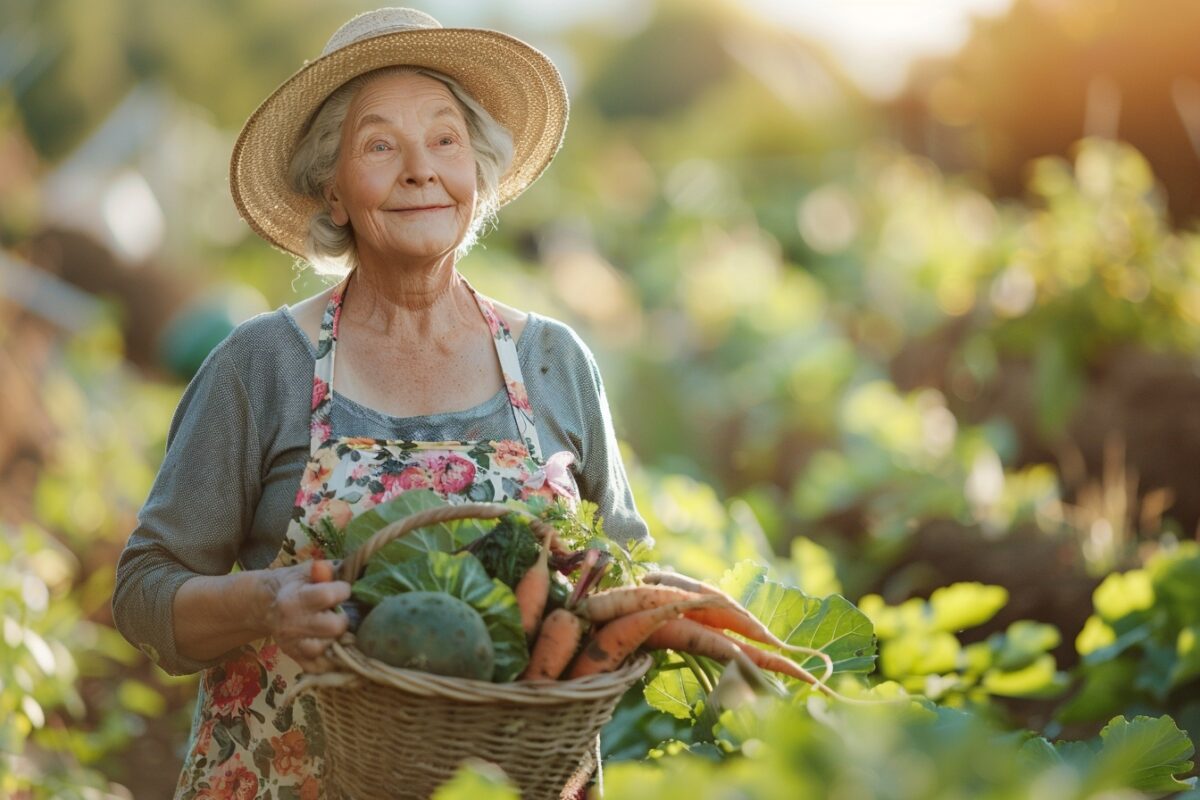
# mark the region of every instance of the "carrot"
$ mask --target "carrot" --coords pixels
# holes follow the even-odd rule
[[[819,658],[825,663],[826,679],[833,672],[833,665],[828,655],[821,650],[787,643],[777,637],[750,612],[728,594],[713,586],[676,573],[662,572],[652,572],[642,577],[643,582],[652,585],[670,586],[694,593],[717,596],[727,600],[725,606],[696,610],[687,614],[689,618],[714,628],[732,631],[749,639],[795,653],[801,653]]]
[[[514,591],[521,616],[522,625],[527,640],[531,640],[536,632],[546,605],[549,589],[548,548],[542,546],[536,561],[526,572],[516,586]]]
[[[829,693],[833,692],[824,682],[782,655],[765,651],[747,643],[740,642],[690,619],[686,618],[669,622],[653,633],[644,643],[651,649],[670,649],[679,652],[705,656],[725,663],[734,660],[749,674],[756,667],[795,677]],[[752,665],[748,670],[746,663],[747,659]]]
[[[558,678],[573,658],[582,636],[584,624],[580,618],[566,609],[560,608],[549,613],[543,621],[535,644],[532,650],[529,664],[518,680],[554,680]]]
[[[718,602],[717,598],[701,597],[635,612],[613,620],[599,629],[589,640],[573,664],[569,675],[572,679],[614,670],[659,627],[668,621],[679,617],[685,610]]]
[[[686,619],[670,620],[652,633],[644,642],[644,646],[649,649],[669,649],[677,652],[703,656],[725,663],[735,660],[747,676],[759,675],[757,668],[746,653],[742,651],[732,639],[719,632],[708,628],[702,624]]]
[[[637,585],[616,587],[598,592],[582,600],[576,607],[576,613],[586,619],[596,623],[603,623],[635,612],[657,607],[670,603],[696,599],[699,595],[669,586]]]
[[[313,583],[329,582],[334,580],[334,569],[331,561],[320,559],[314,559],[311,564],[310,578]]]

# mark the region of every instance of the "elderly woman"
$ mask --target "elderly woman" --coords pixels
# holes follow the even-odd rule
[[[233,195],[248,224],[274,245],[317,264],[340,264],[345,277],[327,292],[246,322],[213,352],[186,391],[172,423],[165,460],[118,567],[114,612],[121,632],[170,673],[202,672],[199,700],[177,797],[317,797],[322,773],[321,738],[310,701],[283,708],[279,699],[303,669],[320,669],[326,647],[347,629],[335,606],[351,594],[347,582],[312,583],[307,560],[325,557],[319,534],[409,489],[431,489],[451,501],[502,500],[538,494],[581,496],[599,504],[609,534],[625,539],[645,536],[621,463],[595,359],[571,329],[558,321],[497,303],[477,293],[455,267],[486,221],[541,174],[559,146],[566,119],[566,96],[557,72],[541,52],[493,31],[442,29],[433,18],[408,9],[385,9],[356,17],[336,32],[322,55],[285,82],[249,119],[235,147],[231,178]]]

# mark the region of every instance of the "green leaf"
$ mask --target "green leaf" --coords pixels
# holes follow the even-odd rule
[[[529,655],[514,592],[500,580],[490,578],[479,560],[468,553],[453,555],[441,552],[429,552],[398,564],[380,563],[354,584],[353,591],[355,597],[373,606],[386,597],[408,591],[426,591],[443,592],[460,599],[472,606],[482,617],[492,639],[495,651],[495,668],[492,679],[497,682],[512,681],[527,665]]]
[[[1093,602],[1096,613],[1106,622],[1112,623],[1134,613],[1150,608],[1154,602],[1154,590],[1149,573],[1145,570],[1134,570],[1124,573],[1114,573],[1107,576],[1093,593]]]
[[[984,677],[982,685],[985,690],[994,695],[1012,697],[1042,698],[1055,696],[1065,689],[1068,683],[1067,675],[1056,670],[1056,662],[1053,655],[1045,654],[1023,668],[1012,671],[989,671]]]
[[[438,787],[432,796],[432,800],[520,800],[520,793],[499,766],[488,762],[474,760],[463,763],[452,778]]]
[[[1194,746],[1186,734],[1178,728],[1170,717],[1137,716],[1131,722],[1118,715],[1100,733],[1102,744],[1094,763],[1094,769],[1089,778],[1089,785],[1097,789],[1126,787],[1145,792],[1176,792],[1190,787],[1173,776],[1190,771],[1193,765],[1190,758],[1194,752]]]
[[[996,668],[1006,671],[1013,671],[1025,668],[1037,660],[1045,653],[1058,646],[1061,640],[1059,630],[1052,625],[1024,620],[1012,623],[1004,634],[991,637],[997,652],[995,663]]]
[[[1176,647],[1176,654],[1177,660],[1172,669],[1170,677],[1170,687],[1174,688],[1188,682],[1200,674],[1200,626],[1191,626],[1181,630],[1177,636]]]
[[[787,643],[821,650],[832,659],[835,672],[870,672],[874,667],[876,644],[873,626],[869,618],[845,598],[835,594],[823,599],[810,598],[799,590],[765,579],[766,568],[744,560],[723,576],[719,586],[741,603],[776,636]],[[801,664],[809,671],[819,670],[823,662],[814,656]]]
[[[695,717],[697,704],[704,699],[704,692],[693,672],[682,666],[684,662],[679,656],[673,654],[666,663],[670,668],[660,670],[646,685],[644,692],[646,702],[651,706],[680,720],[690,720]]]
[[[1101,662],[1085,668],[1083,686],[1057,713],[1056,717],[1064,723],[1081,722],[1105,719],[1123,708],[1132,697],[1131,685],[1137,674],[1137,665],[1128,658]]]
[[[1062,763],[1062,757],[1052,744],[1043,737],[1033,737],[1026,741],[1018,752],[1018,764],[1022,772],[1033,773],[1056,766]]]
[[[952,633],[967,628],[975,627],[988,621],[1008,603],[1008,592],[1004,587],[986,585],[976,582],[961,582],[934,590],[929,600],[931,626],[934,630]]]
[[[399,563],[427,552],[452,552],[481,536],[495,524],[491,521],[463,520],[429,525],[410,532],[387,545],[369,561],[367,571],[377,562]],[[410,490],[355,517],[347,526],[344,532],[346,553],[351,553],[360,547],[379,530],[390,524],[404,519],[418,512],[450,505],[431,490]]]
[[[1166,608],[1176,626],[1185,627],[1200,625],[1200,546],[1195,542],[1185,542],[1176,551],[1151,562],[1149,568],[1153,575],[1153,586],[1160,605]]]
[[[950,672],[956,669],[961,653],[961,645],[952,634],[941,632],[923,635],[907,634],[883,643],[880,649],[880,667],[883,674],[890,678],[897,679],[915,675],[926,675]]]

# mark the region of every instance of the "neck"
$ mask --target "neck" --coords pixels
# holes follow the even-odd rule
[[[355,269],[351,278],[351,284],[359,293],[368,294],[383,303],[403,311],[417,311],[432,308],[463,281],[452,260],[447,258],[421,269],[402,269],[374,268],[363,263]]]
[[[343,311],[343,324],[348,317],[354,324],[382,334],[406,330],[427,335],[445,327],[451,327],[478,313],[466,287],[466,283],[456,268],[452,259],[447,258],[439,261],[427,269],[414,270],[373,268],[361,262],[351,275]]]

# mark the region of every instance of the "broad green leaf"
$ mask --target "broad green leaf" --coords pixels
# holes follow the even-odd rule
[[[1023,668],[1013,671],[990,671],[984,677],[982,685],[985,690],[994,695],[1012,697],[1054,697],[1067,687],[1068,680],[1066,674],[1056,671],[1056,663],[1053,655],[1045,654]]]
[[[704,699],[704,692],[692,671],[683,666],[683,660],[673,654],[665,664],[673,668],[660,670],[647,684],[644,691],[646,702],[651,706],[678,719],[689,720],[695,717],[697,704]]]
[[[821,650],[831,658],[835,672],[870,672],[874,666],[876,647],[874,632],[870,619],[839,594],[822,599],[810,598],[800,591],[766,579],[765,568],[749,562],[741,562],[725,574],[719,586],[741,603],[776,636],[787,643]],[[801,664],[810,671],[821,669],[821,659],[812,656]]]
[[[1044,737],[1033,737],[1026,741],[1018,752],[1018,763],[1022,771],[1031,773],[1036,772],[1056,766],[1062,763],[1061,756],[1051,743]]]
[[[1200,625],[1200,546],[1195,542],[1186,542],[1175,552],[1154,561],[1150,566],[1153,576],[1154,590],[1160,605],[1166,608],[1176,626],[1185,627]]]
[[[427,591],[442,592],[461,599],[481,614],[495,648],[494,682],[512,681],[527,665],[529,655],[514,592],[500,580],[489,577],[481,563],[467,552],[455,555],[439,552],[430,552],[398,564],[382,563],[353,585],[353,593],[356,598],[373,606],[388,596],[410,591]]]
[[[1145,570],[1134,570],[1124,573],[1113,573],[1107,576],[1093,593],[1093,602],[1096,613],[1105,621],[1111,624],[1133,613],[1150,608],[1154,602],[1154,590],[1149,573]]]
[[[1174,665],[1170,677],[1170,684],[1172,688],[1180,686],[1200,674],[1200,626],[1193,626],[1182,629],[1178,634],[1176,644],[1176,652],[1177,660]]]
[[[375,562],[399,563],[430,551],[452,552],[482,535],[494,525],[494,521],[462,520],[425,526],[396,539],[374,556],[368,564],[367,573]],[[346,554],[355,551],[379,530],[390,524],[404,519],[418,512],[450,505],[431,490],[410,490],[355,517],[344,530]]]
[[[1003,635],[994,635],[990,638],[997,650],[995,665],[997,669],[1008,671],[1023,669],[1031,664],[1045,653],[1058,646],[1061,640],[1058,629],[1052,625],[1023,620],[1012,623]]]
[[[1113,644],[1116,639],[1115,631],[1097,615],[1090,615],[1086,621],[1084,626],[1075,641],[1076,650],[1082,656],[1086,656],[1099,649]]]
[[[1101,662],[1085,668],[1083,685],[1057,713],[1057,718],[1065,723],[1092,721],[1106,719],[1123,708],[1130,694],[1130,688],[1137,674],[1137,664],[1128,658],[1119,659]]]
[[[1190,788],[1174,776],[1190,771],[1193,765],[1190,759],[1194,752],[1194,746],[1186,734],[1178,728],[1170,717],[1137,716],[1131,722],[1118,715],[1099,733],[1102,743],[1088,784],[1096,789],[1126,787],[1145,792],[1173,792]]]
[[[888,678],[899,679],[908,676],[938,674],[954,671],[959,663],[962,649],[958,640],[950,633],[932,633],[925,635],[909,634],[884,642],[880,647],[880,669]]]
[[[1008,592],[1004,587],[984,585],[976,582],[961,582],[937,589],[932,593],[929,602],[932,629],[951,633],[983,624],[993,617],[1008,601]]]

